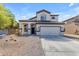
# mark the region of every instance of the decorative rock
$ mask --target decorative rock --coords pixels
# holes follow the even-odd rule
[[[14,40],[12,39],[14,38],[10,37],[10,41]]]
[[[9,40],[4,40],[7,42]]]
[[[15,39],[14,41],[16,41]]]

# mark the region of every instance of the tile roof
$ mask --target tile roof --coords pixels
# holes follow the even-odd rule
[[[44,9],[41,10],[36,12],[37,13],[43,12],[44,11],[50,14],[50,12]]]

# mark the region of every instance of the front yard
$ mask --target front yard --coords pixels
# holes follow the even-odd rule
[[[0,39],[0,55],[5,56],[32,56],[36,55],[34,56],[38,55],[36,56],[44,55],[43,48],[42,50],[41,39],[40,41],[39,37],[33,36],[26,36],[28,37],[24,36],[20,37],[13,35],[9,35],[7,36],[2,39]],[[12,36],[13,39],[11,39]]]
[[[43,55],[50,56],[79,56],[79,42],[73,38],[70,38],[62,36],[40,36],[42,37],[34,36],[20,36],[12,35],[8,35],[4,37],[2,38],[4,39],[0,39],[0,56],[45,56]]]

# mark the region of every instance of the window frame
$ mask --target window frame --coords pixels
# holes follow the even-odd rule
[[[46,19],[46,15],[43,15],[39,18],[41,18],[41,21],[45,21]]]
[[[24,24],[24,32],[27,32],[28,30],[28,24]]]
[[[55,19],[55,16],[52,16],[52,19]]]

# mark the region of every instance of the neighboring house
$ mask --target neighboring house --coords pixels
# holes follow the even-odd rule
[[[64,34],[63,30],[64,31],[63,27],[64,23],[60,22],[58,22],[58,15],[52,14],[48,11],[43,9],[44,10],[41,10],[37,12],[36,11],[36,16],[27,20],[19,20],[19,31],[21,35],[29,35],[33,34],[38,35],[63,35]]]
[[[79,34],[79,15],[76,16],[64,21],[65,23],[64,28],[65,26],[65,34]]]

